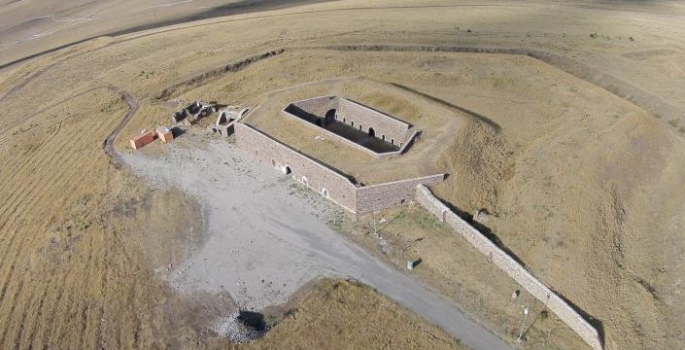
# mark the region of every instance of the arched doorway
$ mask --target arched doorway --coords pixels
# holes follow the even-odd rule
[[[288,175],[292,173],[291,168],[287,165],[283,167],[282,171],[284,175]]]
[[[336,109],[330,109],[325,115],[325,119],[327,124],[337,119],[337,113]]]
[[[375,139],[375,130],[373,128],[369,128],[368,134],[370,137],[374,137]]]

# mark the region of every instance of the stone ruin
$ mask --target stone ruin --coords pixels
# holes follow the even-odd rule
[[[172,123],[178,123],[182,122],[188,124],[186,125],[191,125],[196,123],[203,118],[215,112],[218,108],[217,102],[211,102],[209,103],[201,101],[195,101],[187,106],[182,110],[173,114],[172,117]]]
[[[214,126],[212,128],[213,132],[217,132],[221,135],[229,136],[233,131],[233,125],[249,112],[249,107],[233,106],[228,106],[218,111],[218,116]]]

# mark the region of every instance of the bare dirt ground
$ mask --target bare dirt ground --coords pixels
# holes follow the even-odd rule
[[[474,349],[511,349],[506,343],[463,315],[461,311],[442,297],[427,290],[414,280],[381,262],[343,238],[324,224],[343,214],[340,209],[299,187],[293,179],[279,176],[273,169],[257,165],[248,155],[222,140],[212,141],[186,134],[183,139],[167,148],[169,152],[162,158],[144,157],[142,152],[125,156],[124,161],[129,164],[135,173],[150,179],[157,188],[167,188],[174,184],[201,200],[206,221],[206,237],[201,249],[170,269],[165,264],[158,267],[156,271],[167,271],[165,277],[173,288],[190,294],[201,291],[212,295],[227,291],[242,308],[259,311],[268,306],[283,304],[299,289],[311,280],[321,277],[353,278],[372,287],[442,328],[462,343]]]
[[[168,112],[156,98],[173,86],[168,98],[219,98],[229,103],[259,103],[259,97],[271,90],[332,77],[370,75],[381,82],[398,84],[443,103],[475,111],[488,120],[471,120],[440,166],[456,169],[445,186],[433,188],[444,199],[463,211],[485,208],[492,213],[488,228],[539,277],[601,323],[608,349],[680,349],[684,348],[683,237],[683,156],[685,60],[683,4],[656,2],[601,4],[588,2],[477,3],[344,1],[208,21],[119,37],[95,39],[0,71],[0,160],[0,199],[0,318],[6,326],[0,332],[2,348],[163,348],[206,343],[207,337],[192,326],[203,320],[180,317],[193,307],[180,299],[154,271],[169,254],[149,252],[168,236],[187,242],[158,248],[174,250],[175,265],[197,248],[198,238],[187,232],[202,232],[201,210],[184,193],[151,191],[142,182],[112,167],[100,147],[129,110],[112,86],[128,91],[142,106],[121,133],[125,136],[151,124],[167,123]],[[490,55],[459,59],[449,53],[405,50],[390,55],[393,46],[496,48],[538,50],[573,60],[549,59],[586,80],[529,63],[530,57],[492,65]],[[285,47],[288,59],[270,63],[277,55],[221,73],[227,65]],[[39,40],[30,40],[22,50],[37,52],[47,49]],[[438,246],[424,246],[424,254],[447,255]],[[396,62],[408,61],[414,72],[406,75]],[[318,61],[305,63],[309,52],[319,55]],[[387,64],[386,72],[366,69]],[[31,17],[15,15],[16,21],[28,21]],[[191,220],[168,221],[177,217],[195,217]],[[432,268],[448,267],[446,259]],[[533,67],[526,74],[518,66]],[[114,146],[127,142],[121,137]]]

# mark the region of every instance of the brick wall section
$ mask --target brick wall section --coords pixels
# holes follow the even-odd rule
[[[321,193],[325,188],[329,199],[348,210],[356,213],[356,186],[342,175],[310,158],[286,146],[255,129],[243,123],[235,123],[236,145],[253,155],[256,159],[269,165],[274,161],[276,167],[283,168],[287,166],[291,169],[293,177],[302,182],[302,176],[306,177],[305,184],[316,192]]]
[[[417,185],[416,201],[437,217],[451,226],[455,231],[461,235],[498,267],[522,286],[531,294],[542,302],[585,341],[593,350],[603,350],[602,341],[597,330],[578,313],[562,299],[531,274],[517,262],[474,228],[454,213],[434,196],[426,186]]]
[[[362,125],[362,131],[368,132],[369,128],[373,128],[377,138],[382,138],[382,135],[385,135],[385,140],[390,143],[394,138],[394,144],[400,146],[401,142],[403,146],[409,140],[405,140],[409,126],[408,124],[399,120],[352,101],[340,97],[338,104],[338,121],[342,121],[345,117],[345,123],[350,125],[353,121],[355,129]]]
[[[357,188],[357,213],[362,214],[393,207],[407,204],[416,198],[417,185],[421,184],[428,185],[440,183],[444,180],[444,174],[438,174],[429,176],[399,181]]]

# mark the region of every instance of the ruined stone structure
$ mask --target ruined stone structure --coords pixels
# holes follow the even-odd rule
[[[493,263],[522,286],[532,295],[542,302],[576,333],[594,350],[603,350],[603,343],[598,330],[594,327],[563,299],[537,279],[514,259],[496,245],[481,233],[453,212],[432,194],[428,188],[422,185],[418,185],[416,197],[418,202],[441,221],[447,223]]]
[[[201,101],[195,101],[187,106],[182,110],[173,114],[172,117],[172,123],[184,122],[190,125],[194,124],[201,119],[215,112],[217,107],[216,103],[208,103]]]
[[[228,107],[219,110],[217,119],[213,127],[213,131],[223,135],[229,136],[233,126],[238,121],[250,111],[249,107],[242,108],[238,106],[226,106]]]
[[[417,133],[415,129],[407,123],[350,100],[334,96],[323,96],[290,103],[282,112],[285,116],[298,121],[309,127],[315,127],[330,137],[378,158],[386,157],[400,154],[406,150]]]
[[[291,176],[306,186],[353,213],[362,214],[371,212],[409,203],[415,199],[417,184],[429,185],[444,181],[444,174],[440,174],[418,178],[368,186],[363,186],[356,183],[344,174],[287,146],[244,123],[235,123],[236,145],[251,154],[259,161],[277,168],[284,173]]]

